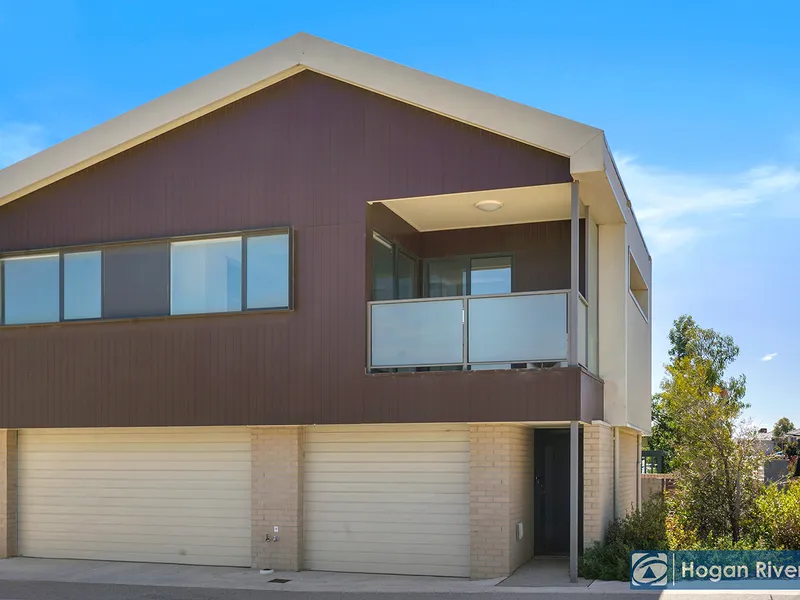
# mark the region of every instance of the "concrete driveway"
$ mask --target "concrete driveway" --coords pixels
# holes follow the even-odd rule
[[[523,578],[517,578],[514,586],[498,586],[502,579],[474,581],[448,578],[313,572],[292,572],[263,575],[251,569],[94,561],[14,558],[0,561],[0,600],[200,600],[211,599],[232,600],[271,600],[288,593],[310,599],[330,600],[346,594],[348,600],[372,599],[401,593],[409,600],[422,600],[435,596],[439,600],[471,594],[492,594],[492,600],[516,599],[522,594],[538,598],[574,600],[624,597],[629,600],[640,599],[652,600],[661,596],[673,598],[690,598],[701,597],[705,600],[731,600],[732,595],[738,600],[765,600],[775,598],[800,597],[800,593],[706,592],[634,592],[624,582],[593,582],[576,587],[561,586],[525,587]]]

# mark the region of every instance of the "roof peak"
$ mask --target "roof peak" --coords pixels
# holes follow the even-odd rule
[[[572,159],[575,172],[605,170],[608,162],[604,135],[601,130],[457,83],[303,32],[299,32],[272,45],[6,168],[0,171],[0,206],[244,97],[307,69],[363,88]]]

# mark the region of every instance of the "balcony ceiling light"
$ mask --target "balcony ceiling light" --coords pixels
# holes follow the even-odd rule
[[[475,208],[485,212],[492,212],[501,209],[503,206],[503,202],[496,200],[483,200],[474,204]]]

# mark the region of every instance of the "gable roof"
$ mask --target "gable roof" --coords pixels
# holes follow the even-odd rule
[[[303,33],[299,33],[56,145],[0,171],[0,205],[5,204],[248,95],[307,69],[569,158],[573,175],[577,180],[584,173],[592,176],[591,182],[602,181],[606,195],[615,198],[623,221],[630,204],[601,130],[459,84]]]

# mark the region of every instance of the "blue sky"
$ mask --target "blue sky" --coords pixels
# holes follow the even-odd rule
[[[606,130],[654,259],[654,388],[662,377],[667,348],[666,334],[674,317],[689,312],[703,325],[733,335],[743,351],[734,369],[747,375],[751,417],[767,426],[785,414],[800,426],[800,398],[792,374],[800,363],[798,312],[800,277],[796,250],[800,220],[800,6],[796,1],[638,2],[439,1],[303,2],[57,1],[24,2],[0,0],[0,166],[5,166],[299,31],[305,31]]]

